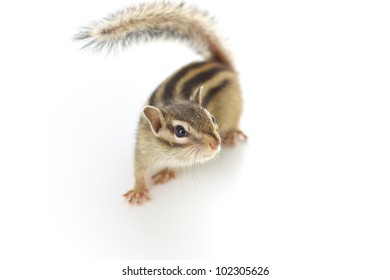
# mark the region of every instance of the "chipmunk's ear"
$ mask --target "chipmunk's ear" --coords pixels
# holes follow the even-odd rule
[[[145,106],[143,109],[143,115],[148,121],[150,125],[152,131],[157,137],[159,132],[159,131],[164,125],[165,127],[165,121],[161,111],[157,108],[153,106]]]
[[[193,96],[193,101],[199,105],[201,105],[202,96],[203,86],[200,86],[195,92]]]

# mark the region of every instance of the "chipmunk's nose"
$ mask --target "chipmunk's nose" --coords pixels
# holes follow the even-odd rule
[[[214,150],[217,150],[219,147],[221,143],[220,139],[215,138],[214,140],[209,143],[210,147]]]
[[[219,143],[217,142],[213,142],[209,144],[212,149],[215,150],[219,147]]]
[[[217,150],[220,146],[221,142],[221,140],[219,136],[220,135],[213,135],[210,139],[209,145],[213,150]]]

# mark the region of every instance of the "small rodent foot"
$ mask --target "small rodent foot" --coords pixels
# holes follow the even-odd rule
[[[232,147],[236,145],[238,140],[240,139],[245,142],[248,140],[248,136],[242,132],[243,131],[236,129],[238,130],[232,130],[227,132],[224,136],[222,142],[223,145],[228,147]]]
[[[176,172],[173,170],[165,168],[154,175],[152,177],[154,184],[163,184],[172,179],[176,178]]]
[[[151,199],[150,197],[147,189],[135,190],[133,189],[122,195],[124,197],[127,199],[129,204],[133,204],[134,203],[139,206],[144,198],[146,201],[150,201]]]

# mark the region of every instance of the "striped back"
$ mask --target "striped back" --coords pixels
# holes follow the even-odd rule
[[[217,62],[209,61],[204,61],[202,62],[194,62],[180,69],[163,82],[153,93],[149,100],[149,105],[158,106],[165,106],[170,105],[182,100],[189,100],[197,89],[201,86],[203,86],[202,97],[202,106],[206,107],[208,103],[212,100],[214,96],[220,92],[229,85],[232,74],[235,75],[233,71],[226,66]]]

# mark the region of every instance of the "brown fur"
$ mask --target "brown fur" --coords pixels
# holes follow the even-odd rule
[[[230,57],[215,32],[209,19],[206,14],[194,8],[165,2],[166,3],[144,4],[137,8],[132,7],[116,13],[97,23],[85,28],[75,38],[89,41],[87,45],[100,49],[105,47],[110,48],[120,44],[124,46],[142,39],[146,40],[161,37],[172,37],[191,41],[205,58],[204,62],[192,63],[178,70],[169,77],[157,88],[149,99],[139,123],[135,153],[135,187],[124,195],[130,203],[140,203],[143,199],[150,200],[147,188],[147,175],[151,172],[156,172],[152,179],[156,183],[163,183],[175,177],[175,169],[206,161],[215,156],[219,151],[221,145],[234,146],[239,136],[246,137],[238,128],[242,107],[241,91],[237,74],[234,69]]]

